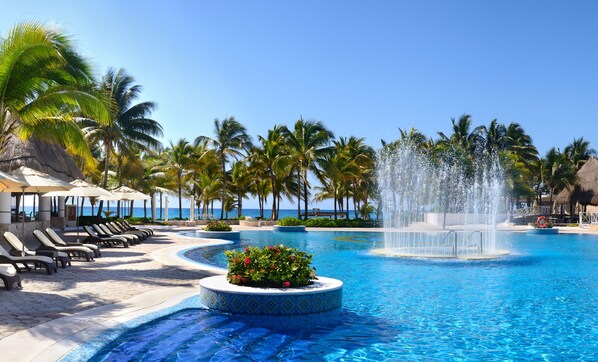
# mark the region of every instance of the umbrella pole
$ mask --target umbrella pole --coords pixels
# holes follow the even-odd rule
[[[24,243],[25,237],[25,205],[24,201],[25,191],[25,187],[22,187],[22,195],[21,199],[22,207],[22,232],[23,248],[21,252],[23,257],[25,256],[25,247]]]
[[[77,243],[79,243],[79,220],[78,211],[77,214],[76,222],[77,236]],[[79,196],[77,196],[77,207],[80,207],[78,206],[79,204]]]

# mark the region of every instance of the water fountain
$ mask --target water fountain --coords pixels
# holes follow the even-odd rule
[[[457,152],[448,152],[433,158],[408,141],[381,152],[378,173],[378,180],[380,188],[385,231],[385,247],[374,252],[387,255],[409,257],[483,259],[494,258],[509,253],[500,249],[500,243],[497,237],[496,224],[505,220],[506,216],[500,214],[502,199],[503,180],[497,157],[492,157],[480,152],[473,162],[468,162]]]

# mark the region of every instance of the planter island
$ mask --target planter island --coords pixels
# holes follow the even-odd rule
[[[240,240],[240,231],[213,231],[199,230],[195,230],[195,236],[201,238],[213,239],[236,240]]]
[[[303,287],[295,288],[264,288],[233,285],[226,280],[226,276],[222,275],[200,279],[200,295],[203,302],[208,308],[231,313],[257,315],[273,315],[282,316],[311,314],[331,311],[342,307],[342,282],[336,279],[320,277],[311,284]]]
[[[528,229],[527,232],[529,234],[537,234],[544,235],[553,234],[557,234],[559,233],[559,229],[557,228],[530,228],[532,229]]]
[[[290,226],[284,226],[277,225],[273,226],[273,231],[284,232],[304,232],[307,230],[306,229],[304,225]]]

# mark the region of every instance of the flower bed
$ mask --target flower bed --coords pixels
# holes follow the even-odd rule
[[[296,248],[292,248],[281,245],[275,246],[267,246],[263,248],[251,247],[247,247],[242,251],[226,251],[228,270],[227,279],[231,284],[258,287],[280,287],[285,288],[306,286],[316,279],[315,268],[311,267],[312,256]]]
[[[232,227],[227,223],[223,221],[219,221],[215,220],[216,221],[209,221],[203,229],[206,231],[214,231],[221,232],[232,231]]]

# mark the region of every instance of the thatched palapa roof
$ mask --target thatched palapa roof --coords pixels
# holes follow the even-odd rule
[[[47,143],[34,138],[27,141],[23,141],[12,134],[5,149],[0,155],[0,171],[9,172],[18,168],[24,166],[46,173],[52,176],[68,182],[78,179],[84,178],[82,173],[68,153],[58,145]]]
[[[598,205],[598,159],[594,158],[590,158],[580,169],[577,173],[577,184],[569,191],[566,189],[562,190],[557,196],[555,200],[557,204],[565,205],[579,203],[583,205]]]

